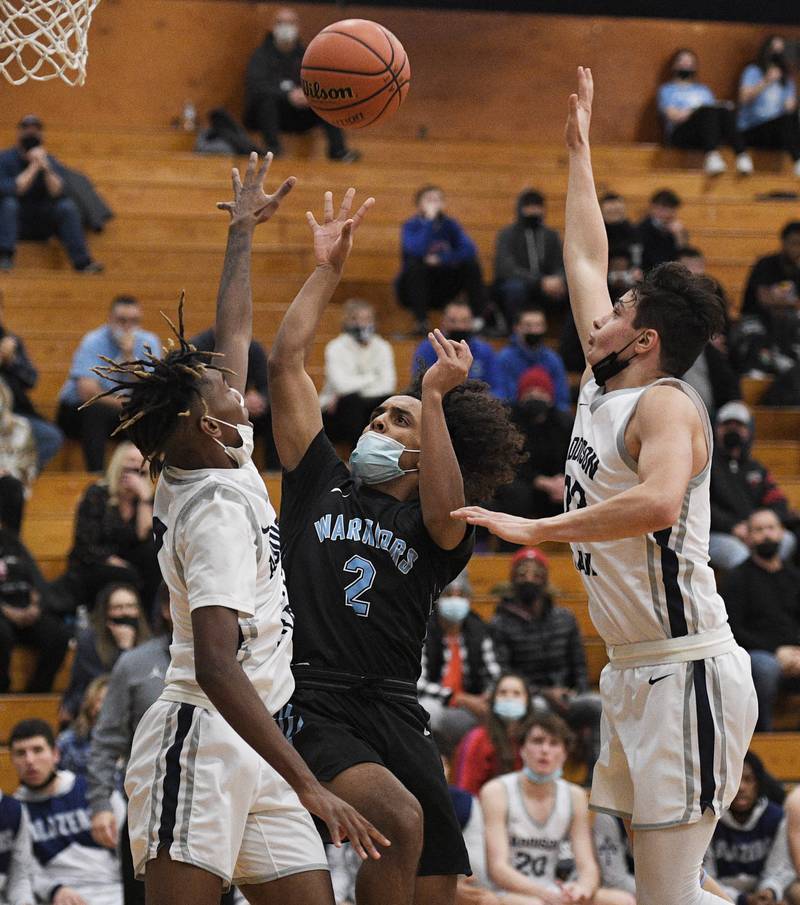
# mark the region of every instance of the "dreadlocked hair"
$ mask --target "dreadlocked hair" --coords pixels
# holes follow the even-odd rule
[[[185,293],[181,292],[178,309],[178,326],[162,311],[162,315],[173,334],[162,349],[162,357],[157,357],[148,345],[144,346],[145,358],[120,363],[101,355],[104,364],[92,369],[97,375],[113,384],[111,389],[98,393],[80,407],[84,408],[103,398],[117,394],[124,394],[125,398],[120,415],[120,423],[111,436],[125,433],[150,464],[150,474],[155,479],[162,467],[166,445],[177,427],[180,417],[189,417],[193,398],[199,398],[206,412],[207,406],[199,388],[209,369],[231,374],[231,370],[212,363],[223,353],[200,351],[185,339],[183,314]]]
[[[497,489],[515,479],[518,467],[528,456],[523,452],[524,438],[510,419],[507,407],[490,393],[488,385],[482,381],[470,379],[451,390],[443,397],[443,410],[452,445],[462,474],[466,504],[471,505],[492,500]],[[421,400],[423,373],[419,373],[406,394]]]

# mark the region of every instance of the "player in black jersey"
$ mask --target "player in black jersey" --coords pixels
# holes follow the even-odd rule
[[[448,341],[437,331],[429,336],[438,358],[412,392],[391,397],[375,410],[347,468],[323,433],[318,395],[303,365],[326,306],[336,288],[352,244],[352,232],[367,213],[371,200],[350,218],[354,189],[349,190],[335,219],[331,192],[326,194],[322,225],[310,213],[317,267],[285,315],[270,355],[270,390],[275,439],[284,469],[281,516],[281,543],[290,599],[296,615],[293,666],[297,692],[281,717],[296,746],[320,780],[354,806],[392,840],[379,861],[361,868],[357,883],[358,905],[444,905],[454,900],[457,875],[470,869],[436,749],[415,693],[427,620],[438,594],[465,566],[473,550],[473,532],[449,517],[464,499],[490,499],[496,486],[513,479],[522,444],[501,403],[490,396],[485,384],[466,380],[472,358],[467,344]]]

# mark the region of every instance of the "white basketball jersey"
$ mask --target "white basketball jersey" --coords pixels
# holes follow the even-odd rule
[[[676,387],[693,401],[701,418],[710,456],[703,470],[690,481],[677,524],[651,534],[609,541],[572,544],[574,563],[581,574],[588,595],[590,616],[599,634],[608,645],[655,641],[695,634],[723,627],[727,622],[725,606],[717,592],[714,574],[708,563],[708,542],[710,526],[709,486],[713,437],[708,413],[695,389],[677,378],[666,378],[646,386],[605,392],[590,378],[581,391],[565,471],[565,510],[594,506],[638,485],[637,464],[625,448],[625,431],[643,393],[656,384]]]
[[[154,528],[161,572],[169,590],[173,632],[170,649],[171,661],[165,680],[163,699],[213,708],[196,680],[191,612],[202,606],[224,606],[238,611],[239,643],[237,658],[270,713],[274,714],[287,702],[295,687],[291,671],[293,615],[288,603],[280,555],[280,540],[276,516],[263,481],[252,461],[240,468],[184,470],[167,466],[157,485],[154,503]]]
[[[530,878],[546,884],[555,882],[557,865],[560,853],[568,842],[573,816],[570,783],[562,779],[555,780],[555,797],[552,809],[546,820],[540,823],[531,816],[523,798],[522,785],[525,781],[523,772],[519,771],[498,777],[505,787],[508,805],[507,814],[507,828],[512,868]]]

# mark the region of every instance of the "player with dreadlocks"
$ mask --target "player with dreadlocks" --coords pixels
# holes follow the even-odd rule
[[[216,314],[217,353],[198,352],[184,338],[182,301],[173,339],[159,360],[150,349],[145,359],[117,364],[108,361],[101,373],[127,394],[120,424],[160,476],[154,503],[154,525],[160,568],[170,593],[173,628],[170,665],[163,694],[147,712],[136,730],[126,780],[131,847],[137,874],[144,874],[148,905],[218,904],[222,890],[234,882],[252,904],[280,901],[285,905],[334,902],[323,846],[308,811],[323,819],[336,842],[347,836],[362,857],[380,857],[372,840],[387,842],[358,812],[322,787],[276,725],[275,718],[291,696],[292,617],[283,579],[276,519],[263,482],[252,461],[252,429],[243,400],[252,323],[250,260],[254,228],[273,215],[295,181],[288,178],[272,196],[262,189],[272,155],[258,169],[258,156],[252,154],[243,183],[234,169],[234,201],[218,205],[232,214]]]
[[[297,612],[294,664],[296,684],[292,716],[303,721],[293,742],[321,781],[380,827],[393,841],[381,860],[363,864],[357,880],[358,905],[443,905],[454,900],[457,874],[469,872],[469,864],[437,752],[427,728],[427,715],[417,701],[416,686],[428,618],[439,592],[463,570],[473,551],[473,530],[451,519],[450,511],[468,500],[488,500],[498,485],[513,479],[523,440],[511,426],[504,406],[491,396],[485,383],[466,380],[472,359],[468,344],[449,341],[438,331],[429,335],[438,360],[409,394],[392,396],[376,408],[346,467],[324,435],[317,392],[304,364],[324,311],[341,277],[352,189],[335,219],[331,193],[326,194],[322,225],[310,214],[317,268],[284,317],[270,355],[270,387],[275,439],[284,470],[281,511],[282,548],[290,597]]]

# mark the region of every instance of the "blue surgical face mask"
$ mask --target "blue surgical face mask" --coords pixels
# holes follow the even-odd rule
[[[419,468],[403,469],[398,464],[403,452],[419,453],[419,450],[408,449],[400,442],[386,435],[371,431],[361,435],[356,447],[351,453],[349,464],[353,476],[368,485],[380,484],[401,477],[406,474],[416,472]]]
[[[524,700],[515,698],[496,699],[493,706],[494,714],[504,720],[519,720],[523,718],[527,711],[527,705]]]
[[[458,623],[462,622],[466,617],[470,609],[470,602],[468,598],[460,596],[443,596],[439,598],[437,606],[440,616],[449,622]]]
[[[539,784],[543,784],[556,781],[562,777],[563,771],[561,766],[550,773],[546,774],[539,773],[526,766],[523,771],[526,778],[532,782]]]

